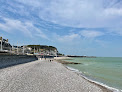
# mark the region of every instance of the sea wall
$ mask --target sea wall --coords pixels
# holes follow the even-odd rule
[[[0,69],[3,68],[5,68],[11,66],[25,63],[30,62],[37,60],[39,59],[35,56],[19,55],[0,55]]]

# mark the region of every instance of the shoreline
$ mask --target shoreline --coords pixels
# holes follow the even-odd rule
[[[79,75],[83,78],[89,82],[94,84],[98,86],[104,90],[103,92],[105,91],[106,92],[105,90],[109,90],[109,91],[114,92],[121,92],[121,91],[115,88],[109,86],[105,84],[101,83],[97,81],[95,81],[87,77],[81,72],[78,70],[71,67],[67,66],[64,65],[64,68],[65,66],[68,70],[72,71],[78,75]],[[108,91],[107,91],[107,92],[108,92]]]
[[[0,74],[3,81],[1,85],[0,84],[1,90],[3,90],[5,92],[11,91],[12,92],[16,92],[17,90],[21,90],[19,91],[23,92],[27,90],[31,90],[33,92],[69,92],[114,92],[101,86],[91,82],[81,76],[77,73],[70,70],[63,64],[56,62],[56,60],[54,60],[51,62],[50,62],[47,60],[36,60],[38,61],[30,62],[28,63],[15,66],[2,69]],[[8,86],[5,84],[9,84],[7,83],[11,84]],[[8,81],[4,80],[7,79]],[[25,78],[26,80],[26,81],[24,80]],[[9,75],[12,74],[11,76]],[[7,88],[5,87],[7,86]],[[9,76],[11,77],[8,77]]]
[[[61,63],[66,69],[70,70],[72,72],[76,73],[77,75],[80,75],[81,77],[88,81],[88,82],[93,83],[94,85],[99,86],[103,90],[103,92],[121,92],[119,89],[114,88],[102,83],[101,83],[97,81],[95,81],[85,76],[83,73],[78,70],[71,67],[67,66],[67,61],[65,61],[63,59],[62,60],[61,59],[60,60],[55,60],[56,62]],[[73,62],[71,62],[71,64],[73,64]],[[59,61],[62,61],[62,62],[59,62]],[[78,64],[80,64],[79,62]],[[62,62],[64,62],[62,63]],[[70,64],[70,63],[69,63]]]

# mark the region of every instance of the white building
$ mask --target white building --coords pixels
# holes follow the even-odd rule
[[[8,39],[3,39],[1,36],[0,39],[0,50],[3,51],[11,51],[12,47],[10,44],[9,42],[8,44]]]

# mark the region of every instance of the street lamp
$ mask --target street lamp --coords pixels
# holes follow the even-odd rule
[[[17,43],[17,56],[19,54],[18,51],[18,40]]]
[[[24,44],[23,46],[23,56],[24,54]]]
[[[3,41],[2,37],[0,37],[1,43],[1,52],[2,50],[2,39]]]

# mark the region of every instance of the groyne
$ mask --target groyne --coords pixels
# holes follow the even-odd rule
[[[15,65],[21,64],[34,61],[39,59],[35,56],[21,55],[0,55],[0,69],[3,68],[9,67]]]

